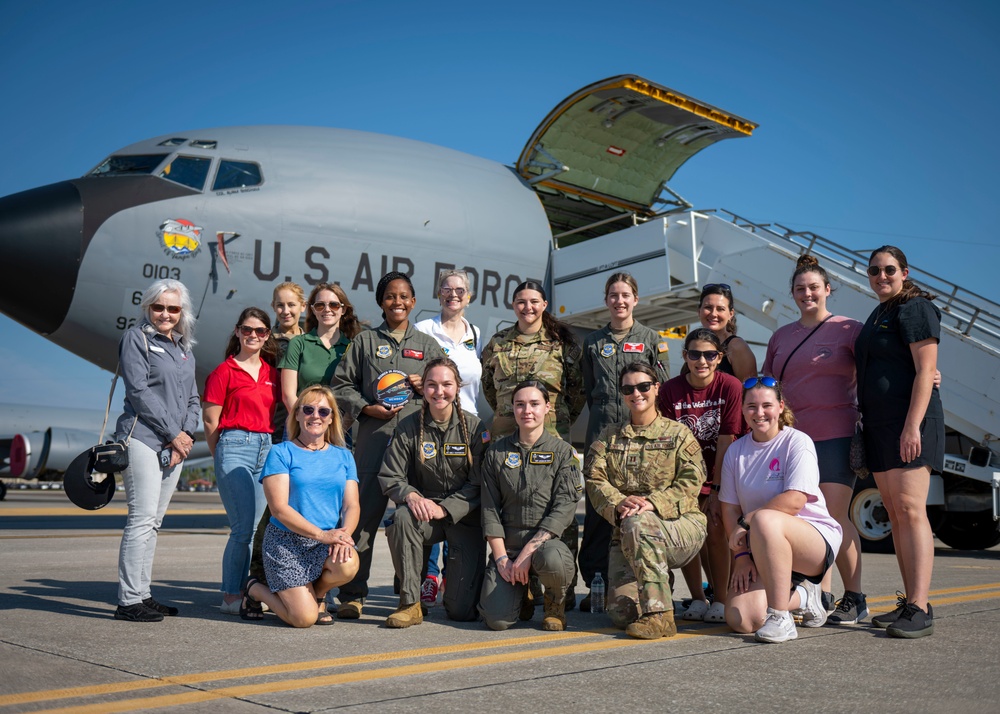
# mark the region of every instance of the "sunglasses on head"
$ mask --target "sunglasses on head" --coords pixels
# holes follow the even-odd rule
[[[265,327],[252,327],[245,325],[240,325],[238,329],[243,337],[248,337],[254,334],[261,339],[265,338],[271,331]]]
[[[168,306],[158,303],[154,303],[150,305],[150,309],[154,312],[161,313],[165,311],[172,315],[180,314],[182,307],[174,305]]]
[[[867,268],[868,275],[872,277],[876,277],[883,271],[887,277],[893,277],[898,271],[898,267],[892,264],[882,267],[872,265]]]
[[[727,292],[731,292],[731,286],[722,282],[717,284],[708,284],[704,285],[702,289],[702,293],[718,288],[722,289],[722,290]]]
[[[763,385],[764,387],[771,388],[778,386],[778,380],[769,376],[758,376],[749,378],[743,382],[743,388],[747,390],[754,388],[759,384]]]
[[[652,381],[648,381],[633,385],[622,385],[620,388],[620,392],[625,396],[632,395],[637,390],[642,394],[648,393],[654,384]]]
[[[325,311],[328,307],[332,311],[336,311],[342,307],[342,303],[334,301],[328,302],[319,301],[312,304],[313,308],[321,312]]]
[[[697,361],[704,357],[707,362],[713,362],[722,354],[716,350],[684,350],[686,357],[692,361]]]
[[[319,416],[319,417],[324,419],[330,416],[332,412],[331,408],[323,407],[316,407],[313,405],[304,405],[299,408],[305,416],[311,416],[316,412]]]

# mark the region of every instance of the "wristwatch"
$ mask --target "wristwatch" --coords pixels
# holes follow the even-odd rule
[[[738,526],[742,527],[745,531],[749,532],[750,528],[749,524],[748,524],[743,515],[740,515],[737,522]]]

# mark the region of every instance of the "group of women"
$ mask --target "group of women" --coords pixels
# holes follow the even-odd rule
[[[771,337],[761,375],[747,343],[736,335],[734,298],[729,285],[706,285],[699,300],[702,326],[686,335],[682,375],[668,380],[663,362],[666,341],[632,317],[640,292],[632,276],[616,272],[604,286],[610,322],[579,345],[570,329],[550,315],[543,286],[528,280],[512,294],[516,323],[481,346],[480,331],[463,316],[472,294],[466,273],[447,270],[438,281],[441,314],[414,326],[409,318],[417,300],[408,276],[393,272],[381,278],[375,292],[384,322],[362,331],[346,294],[337,285],[317,284],[308,298],[291,282],[274,289],[275,333],[265,311],[248,307],[239,316],[222,364],[208,377],[203,420],[231,530],[223,560],[222,609],[249,619],[263,618],[263,605],[295,627],[334,623],[324,599],[338,587],[340,620],[362,617],[375,536],[390,498],[397,505],[386,529],[399,589],[399,606],[386,621],[387,627],[407,627],[423,621],[421,594],[430,545],[447,542],[444,606],[449,617],[502,629],[531,616],[541,594],[544,630],[562,630],[576,580],[576,506],[583,488],[567,433],[586,402],[590,406],[584,474],[588,505],[578,563],[588,583],[599,573],[609,585],[606,604],[613,621],[634,638],[657,638],[674,634],[672,570],[680,567],[693,595],[683,617],[722,623],[771,643],[795,638],[794,614],[807,626],[857,622],[868,615],[861,582],[859,539],[846,514],[855,479],[848,453],[861,415],[867,460],[891,516],[904,591],[894,612],[872,619],[894,637],[919,637],[933,632],[932,609],[927,601],[933,546],[924,508],[931,470],[943,462],[943,418],[935,381],[939,315],[928,294],[912,284],[903,252],[889,245],[872,252],[868,273],[879,303],[865,324],[829,313],[830,278],[811,255],[800,259],[790,286],[802,317]],[[154,621],[178,611],[151,598],[149,584],[157,530],[193,437],[200,409],[192,353],[194,321],[186,288],[175,281],[159,281],[143,295],[141,323],[126,332],[120,349],[127,401],[117,434],[129,440],[130,466],[124,477],[130,511],[120,556],[119,620]],[[489,431],[475,414],[479,389],[495,414]],[[829,570],[835,560],[846,588],[834,604]],[[357,421],[353,455],[344,433]],[[309,309],[305,332],[299,334],[299,313]],[[701,586],[702,565],[711,585],[711,598]]]

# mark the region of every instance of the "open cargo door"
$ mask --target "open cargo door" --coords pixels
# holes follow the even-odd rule
[[[688,159],[706,147],[724,139],[751,135],[757,124],[637,76],[621,75],[586,86],[558,104],[533,133],[517,161],[516,171],[537,189],[555,235],[580,229],[568,243],[602,235],[625,227],[615,219],[630,215],[649,216],[674,208],[691,207],[667,187],[667,182]]]

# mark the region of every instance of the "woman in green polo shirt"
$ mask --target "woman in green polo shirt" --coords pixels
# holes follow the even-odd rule
[[[361,331],[361,326],[355,314],[353,306],[340,286],[335,284],[318,283],[309,294],[305,333],[292,339],[280,364],[282,396],[286,408],[290,411],[301,391],[307,387],[315,384],[330,385],[338,363],[349,345],[351,339]]]

